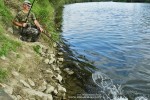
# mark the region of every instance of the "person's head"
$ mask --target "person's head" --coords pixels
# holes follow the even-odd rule
[[[23,9],[26,10],[30,10],[31,4],[32,3],[28,0],[25,0],[23,3]]]

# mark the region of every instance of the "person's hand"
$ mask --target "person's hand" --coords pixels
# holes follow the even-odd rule
[[[22,26],[22,27],[26,27],[27,25],[27,23],[23,23]]]
[[[43,28],[42,27],[38,28],[40,29],[40,32],[44,32]]]

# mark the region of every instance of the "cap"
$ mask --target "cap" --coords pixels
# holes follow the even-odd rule
[[[26,0],[22,3],[24,4],[31,5],[31,2],[28,0]]]

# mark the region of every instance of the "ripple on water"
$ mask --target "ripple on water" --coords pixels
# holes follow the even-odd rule
[[[150,84],[149,86],[150,80],[150,62],[149,64],[150,56],[150,39],[149,41],[150,33],[150,4],[140,3],[127,3],[105,2],[101,2],[97,3],[79,3],[65,6],[63,14],[63,23],[62,32],[64,39],[67,39],[66,44],[68,43],[70,48],[74,54],[78,55],[82,55],[83,57],[82,61],[90,62],[95,66],[102,72],[108,75],[113,81],[115,83],[123,84],[125,92],[129,95],[130,91],[133,91],[133,94],[139,93],[144,94],[150,93]],[[138,97],[136,100],[140,100]]]

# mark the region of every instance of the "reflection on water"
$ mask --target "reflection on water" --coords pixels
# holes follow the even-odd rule
[[[143,94],[150,97],[150,39],[150,4],[138,3],[125,3],[103,2],[98,3],[79,3],[70,5],[66,5],[63,14],[63,23],[62,34],[64,39],[68,41],[65,43],[70,45],[70,49],[77,55],[81,55],[85,57],[89,62],[93,62],[93,65],[100,69],[100,71],[106,74],[113,80],[114,84],[122,84],[123,88],[125,94],[132,97],[132,93],[134,95]]]

